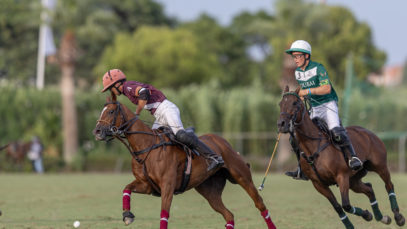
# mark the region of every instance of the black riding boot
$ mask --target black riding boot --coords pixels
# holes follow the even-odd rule
[[[211,159],[211,161],[207,169],[207,171],[217,168],[223,165],[224,163],[222,157],[214,152],[206,145],[201,141],[197,137],[192,130],[179,130],[176,134],[176,138],[183,143],[194,149],[195,149],[200,153]]]
[[[308,179],[308,178],[302,171],[300,166],[299,164],[296,171],[289,171],[284,174],[288,176],[289,176],[297,180],[303,180],[307,181]]]
[[[298,166],[296,171],[289,171],[284,174],[298,180],[308,180],[308,177],[302,172],[301,167],[299,162],[298,165]],[[300,159],[300,151],[298,145],[295,140],[293,136],[290,136],[290,140],[289,140],[293,150],[295,153],[297,157],[298,163]]]
[[[348,152],[351,158],[348,163],[349,163],[349,167],[353,170],[357,170],[362,169],[363,165],[362,161],[358,158],[356,154],[349,138],[346,131],[343,127],[339,126],[341,127],[336,127],[332,129],[332,132],[334,136],[334,140],[338,143],[343,153],[347,154]]]

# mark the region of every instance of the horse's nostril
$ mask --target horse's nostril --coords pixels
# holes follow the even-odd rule
[[[101,129],[97,128],[93,130],[93,134],[96,135],[100,134],[100,130]]]
[[[281,127],[285,125],[285,121],[283,120],[279,120],[278,123],[278,127]]]

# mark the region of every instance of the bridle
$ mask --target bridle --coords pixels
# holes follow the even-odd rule
[[[318,137],[309,136],[300,129],[295,127],[301,126],[300,125],[304,122],[305,113],[308,112],[305,108],[305,106],[302,101],[298,94],[294,92],[287,92],[283,94],[283,98],[288,95],[294,95],[297,99],[297,103],[295,112],[292,114],[285,112],[280,112],[280,115],[288,117],[289,121],[290,121],[289,126],[289,132],[291,136],[294,136],[294,130],[298,130],[296,131],[303,136],[313,140],[319,140],[319,141],[327,137],[324,136],[320,130],[318,133]],[[301,111],[301,120],[297,121],[296,122],[298,115]]]
[[[129,120],[127,120],[126,116],[125,116],[122,108],[120,103],[116,101],[114,102],[108,102],[104,104],[104,108],[105,107],[110,104],[115,104],[116,108],[114,112],[114,117],[111,123],[107,121],[102,119],[98,119],[97,122],[100,122],[108,124],[108,131],[110,131],[107,135],[112,137],[112,138],[105,141],[109,141],[111,140],[115,137],[123,137],[124,133],[125,134],[131,133],[127,130],[138,120],[137,116]],[[123,121],[124,121],[120,126],[116,126],[115,124],[117,120],[117,118],[119,114],[120,114]]]
[[[139,118],[136,116],[128,120],[123,109],[121,105],[117,100],[113,102],[109,102],[105,103],[105,107],[110,104],[115,104],[116,108],[114,111],[114,117],[111,123],[107,121],[102,119],[97,120],[98,124],[100,122],[108,124],[107,131],[106,135],[112,137],[105,140],[106,142],[111,140],[115,138],[119,139],[128,149],[129,151],[136,160],[138,162],[142,165],[147,158],[147,155],[142,161],[138,156],[145,153],[149,153],[152,150],[161,147],[169,145],[173,145],[173,143],[165,141],[162,135],[167,133],[166,132],[158,133],[154,130],[152,132],[142,131],[128,131]],[[129,143],[124,140],[128,137],[125,136],[131,134],[142,134],[154,136],[160,138],[160,143],[156,144],[139,151],[133,151],[131,148]],[[120,126],[116,126],[116,120],[120,114],[123,121]]]
[[[294,92],[287,92],[283,94],[283,98],[288,95],[292,95],[296,97],[297,99],[296,109],[294,113],[292,114],[285,112],[280,112],[280,115],[288,117],[288,118],[290,122],[290,132],[293,132],[295,127],[301,125],[304,119],[305,113],[305,106],[301,106],[302,102],[302,101],[298,94]],[[298,117],[298,113],[301,112],[301,120],[298,122],[296,121]]]
[[[303,157],[312,168],[318,178],[322,183],[326,185],[328,183],[322,179],[315,165],[315,161],[319,156],[320,153],[330,145],[329,139],[320,131],[318,131],[318,137],[309,136],[303,131],[298,127],[303,123],[306,111],[306,108],[298,94],[294,92],[288,92],[283,94],[283,98],[288,95],[292,95],[296,96],[297,100],[296,109],[294,113],[290,114],[286,112],[280,112],[280,115],[286,116],[290,119],[289,128],[289,133],[293,139],[293,140],[298,146],[300,148],[297,137],[294,133],[294,129],[299,134],[313,141],[315,140],[318,141],[318,145],[316,151],[309,156],[300,149],[300,154],[299,156]],[[301,120],[298,122],[296,122],[299,112],[301,112]],[[325,138],[327,140],[325,144],[320,145]]]

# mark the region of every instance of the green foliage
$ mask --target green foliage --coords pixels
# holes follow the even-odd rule
[[[23,83],[29,80],[33,80],[35,75],[36,67],[37,44],[39,23],[40,16],[39,9],[39,1],[35,1],[25,0],[21,1],[9,0],[0,1],[0,77],[8,76],[11,79]]]
[[[119,68],[124,71],[129,80],[135,80],[152,84],[157,87],[169,87],[176,88],[194,82],[203,82],[211,77],[218,67],[215,56],[205,54],[197,41],[197,37],[192,33],[184,29],[180,29],[172,30],[167,27],[146,27],[141,28],[131,35],[127,34],[120,34],[116,36],[113,46],[109,47],[105,52],[102,59],[102,63],[98,68],[99,74],[103,74],[107,69],[114,68]]]
[[[379,70],[383,65],[385,61],[385,54],[374,46],[370,27],[364,23],[358,22],[351,11],[347,8],[314,3],[308,1],[298,0],[280,0],[275,2],[275,13],[272,17],[268,17],[261,13],[253,14],[249,17],[248,13],[243,13],[235,18],[233,24],[233,28],[238,31],[246,37],[250,44],[262,47],[267,47],[263,41],[267,38],[271,51],[271,55],[266,55],[265,61],[269,64],[264,69],[267,77],[264,81],[265,85],[272,88],[276,93],[279,89],[278,83],[283,71],[284,50],[290,47],[293,41],[301,39],[309,41],[312,46],[312,59],[323,64],[328,70],[330,77],[337,87],[343,88],[344,84],[344,79],[346,62],[346,58],[350,52],[357,57],[355,63],[355,70],[361,79],[365,79],[368,73]]]
[[[271,147],[269,142],[258,139],[244,140],[243,148],[239,148],[241,143],[229,134],[243,133],[266,132],[277,133],[276,123],[279,115],[278,103],[281,99],[280,95],[274,96],[268,91],[263,90],[258,81],[247,87],[224,90],[215,80],[207,84],[199,86],[193,85],[176,90],[170,89],[163,90],[166,96],[180,108],[182,121],[185,127],[194,126],[198,134],[211,133],[225,134],[226,139],[244,155],[266,155]],[[40,91],[30,88],[18,88],[14,85],[2,85],[0,89],[2,95],[0,99],[0,118],[2,122],[0,146],[12,141],[20,140],[29,141],[33,135],[38,135],[42,140],[45,146],[45,162],[48,167],[56,171],[63,165],[61,161],[62,141],[60,92],[55,88],[50,88]],[[130,156],[125,147],[118,140],[107,143],[95,141],[92,131],[99,117],[105,101],[105,95],[100,94],[98,88],[94,88],[87,91],[76,90],[76,108],[78,113],[79,151],[73,167],[76,170],[89,170],[98,168],[97,163],[114,166],[119,158],[129,158]],[[355,89],[351,96],[350,111],[348,119],[350,125],[360,125],[375,132],[394,131],[406,131],[407,123],[403,122],[407,109],[404,99],[407,95],[407,90],[399,89],[396,97],[393,90],[375,89],[375,90]],[[141,118],[150,126],[154,119],[147,111],[142,111]],[[118,100],[134,111],[136,107],[126,97],[120,96]]]
[[[197,20],[185,23],[180,25],[180,28],[184,28],[194,33],[198,39],[199,45],[201,47],[201,51],[205,53],[205,55],[215,55],[217,63],[220,65],[221,71],[219,75],[217,72],[211,72],[211,75],[215,75],[223,87],[240,86],[249,84],[253,78],[251,74],[252,63],[247,54],[247,44],[241,35],[241,34],[233,32],[231,29],[220,26],[216,21],[216,20],[207,15],[202,14]]]
[[[138,1],[128,0],[121,1],[107,0],[92,0],[88,1],[74,0],[68,1],[59,1],[59,6],[56,12],[54,25],[55,29],[56,37],[62,36],[65,28],[72,27],[76,33],[78,46],[81,55],[76,66],[76,75],[80,77],[82,81],[93,83],[95,79],[100,79],[99,71],[92,74],[91,70],[98,64],[106,46],[111,45],[117,33],[132,33],[144,25],[166,25],[171,26],[175,24],[175,20],[168,17],[164,14],[163,7],[152,0],[142,0]]]

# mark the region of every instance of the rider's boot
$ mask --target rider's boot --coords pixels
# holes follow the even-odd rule
[[[208,146],[198,139],[199,138],[195,135],[193,131],[179,130],[176,134],[176,138],[183,143],[194,149],[195,149],[201,154],[205,155],[206,157],[211,159],[210,163],[208,166],[207,171],[217,168],[223,165],[225,163],[224,162],[221,156],[212,151]]]
[[[340,145],[341,149],[346,155],[348,152],[351,158],[348,163],[351,169],[356,171],[362,168],[363,166],[363,162],[358,158],[346,131],[341,125],[340,127],[336,127],[332,129],[333,134],[334,136],[334,140]]]
[[[362,168],[363,167],[363,163],[362,162],[357,156],[351,143],[349,143],[349,145],[343,147],[343,149],[346,153],[347,150],[350,154],[351,156],[351,158],[348,163],[349,163],[349,166],[351,169],[356,171]]]
[[[308,179],[308,178],[302,171],[300,166],[299,164],[296,171],[289,171],[284,174],[288,176],[289,176],[297,180],[303,180],[307,181]]]
[[[308,180],[308,177],[303,173],[301,169],[300,165],[299,163],[296,171],[289,171],[284,174],[298,180]],[[300,159],[300,150],[294,136],[292,135],[290,135],[290,137],[289,141],[295,154],[296,154],[298,162]]]

